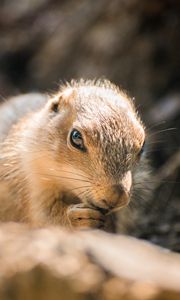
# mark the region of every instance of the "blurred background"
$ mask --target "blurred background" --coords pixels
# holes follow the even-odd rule
[[[180,7],[180,1],[170,0],[153,0],[149,1],[133,0],[100,0],[96,1],[90,0],[15,0],[0,0],[0,96],[1,100],[13,95],[35,91],[44,92],[51,92],[58,89],[59,82],[73,79],[106,77],[125,89],[133,97],[152,138],[150,155],[154,169],[156,190],[146,216],[144,226],[138,234],[141,238],[146,238],[156,243],[180,252],[180,129]]]

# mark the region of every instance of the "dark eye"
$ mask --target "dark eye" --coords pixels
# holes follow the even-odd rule
[[[84,145],[84,142],[81,134],[78,130],[74,129],[71,132],[70,137],[70,141],[73,147],[74,147],[82,151],[85,151],[86,149]]]
[[[138,154],[139,157],[144,153],[146,145],[145,140],[141,148],[141,149]]]

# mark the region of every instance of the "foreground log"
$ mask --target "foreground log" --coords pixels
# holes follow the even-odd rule
[[[164,249],[152,245],[146,242],[129,237],[113,235],[98,231],[69,232],[58,228],[51,228],[35,230],[29,229],[24,225],[11,224],[1,225],[0,230],[0,264],[1,268],[0,277],[0,299],[36,300],[52,300],[61,299],[65,300],[88,299],[97,299],[114,300],[122,299],[131,300],[136,299],[141,300],[152,299],[173,300],[180,299],[180,255],[176,254]]]

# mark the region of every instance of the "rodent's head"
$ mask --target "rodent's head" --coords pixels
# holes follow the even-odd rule
[[[130,197],[133,178],[132,179],[133,170],[139,159],[142,151],[145,138],[145,134],[143,126],[135,110],[132,102],[128,96],[108,81],[95,82],[91,81],[74,83],[65,86],[61,90],[55,97],[50,100],[45,109],[49,111],[49,120],[46,128],[47,138],[50,142],[51,164],[48,171],[56,180],[82,201],[102,209],[113,210],[126,205],[129,201]]]

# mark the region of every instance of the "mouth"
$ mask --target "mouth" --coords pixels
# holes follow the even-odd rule
[[[89,201],[89,205],[93,208],[99,211],[104,215],[110,215],[110,214],[120,210],[124,207],[124,205],[120,206],[110,206],[110,205],[107,207],[103,207],[96,204],[91,201]]]
[[[103,215],[105,215],[109,214],[112,210],[109,208],[110,209],[106,208],[105,208],[98,206],[91,202],[92,203],[89,203],[91,207],[95,209],[100,211]]]

